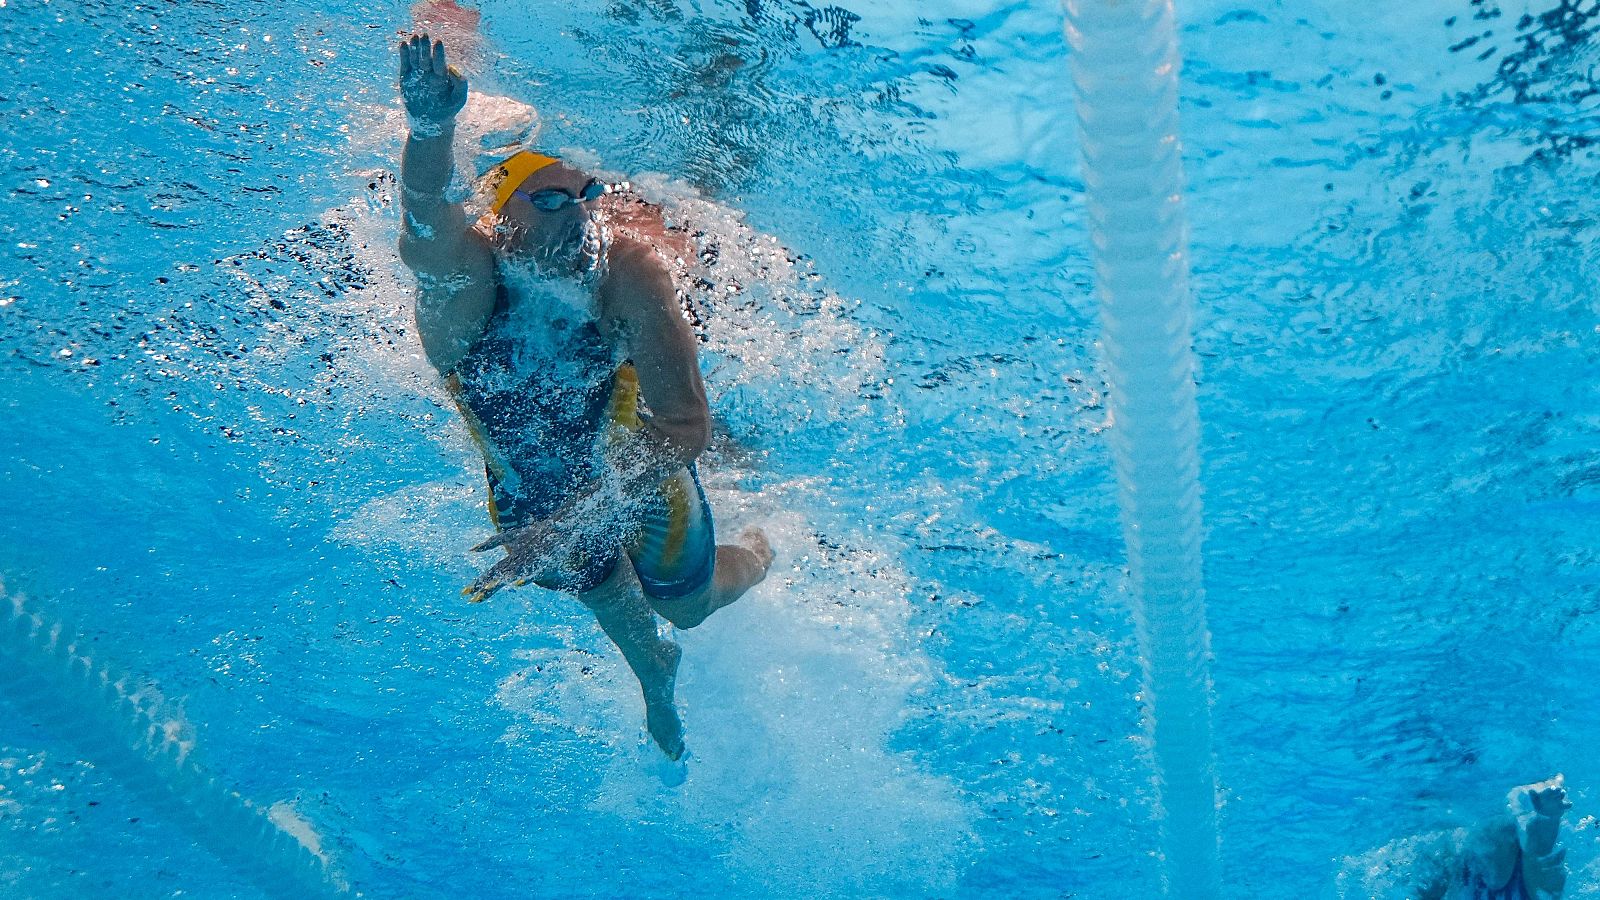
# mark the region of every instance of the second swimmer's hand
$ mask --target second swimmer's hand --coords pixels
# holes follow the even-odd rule
[[[468,93],[467,79],[456,69],[447,64],[443,41],[431,41],[425,33],[400,42],[400,90],[406,110],[411,119],[413,132],[423,136],[439,133],[464,107]]]
[[[1521,821],[1524,831],[1523,850],[1536,857],[1551,853],[1556,847],[1559,836],[1560,821],[1565,811],[1572,807],[1560,779],[1529,786]]]

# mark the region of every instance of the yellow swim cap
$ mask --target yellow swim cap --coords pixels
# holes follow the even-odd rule
[[[492,168],[490,177],[498,179],[495,189],[495,199],[490,208],[492,213],[498,213],[525,179],[533,173],[557,162],[557,158],[540,154],[530,151],[520,151]]]

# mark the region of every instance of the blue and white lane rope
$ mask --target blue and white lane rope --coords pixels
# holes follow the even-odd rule
[[[0,701],[70,742],[88,759],[146,802],[185,827],[196,842],[273,898],[346,897],[349,889],[328,870],[324,860],[270,820],[268,812],[226,786],[192,759],[192,730],[152,683],[134,678],[92,657],[87,646],[69,628],[0,585]]]
[[[1063,0],[1072,74],[1076,92],[1087,209],[1101,306],[1103,354],[1109,384],[1110,442],[1118,481],[1137,635],[1144,665],[1145,693],[1160,795],[1164,872],[1168,896],[1207,900],[1220,896],[1216,773],[1211,743],[1209,638],[1201,572],[1201,517],[1196,397],[1178,117],[1178,57],[1172,0]]]

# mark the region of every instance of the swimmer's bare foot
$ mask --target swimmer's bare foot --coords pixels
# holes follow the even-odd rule
[[[756,557],[760,565],[760,574],[751,585],[758,583],[763,580],[774,560],[774,554],[771,548],[770,543],[763,530],[755,526],[748,526],[740,533],[739,544],[752,552]]]
[[[675,643],[664,641],[660,644],[659,657],[661,676],[652,689],[645,692],[648,731],[666,756],[673,761],[680,759],[684,752],[681,721],[675,708],[674,696],[675,680],[682,653],[681,648]]]

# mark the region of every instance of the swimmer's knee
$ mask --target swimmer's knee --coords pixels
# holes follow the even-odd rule
[[[704,595],[710,586],[709,581],[706,586],[690,594],[678,597],[660,597],[652,596],[647,589],[644,593],[648,603],[656,613],[676,628],[686,630],[691,629],[704,622],[711,612]]]

